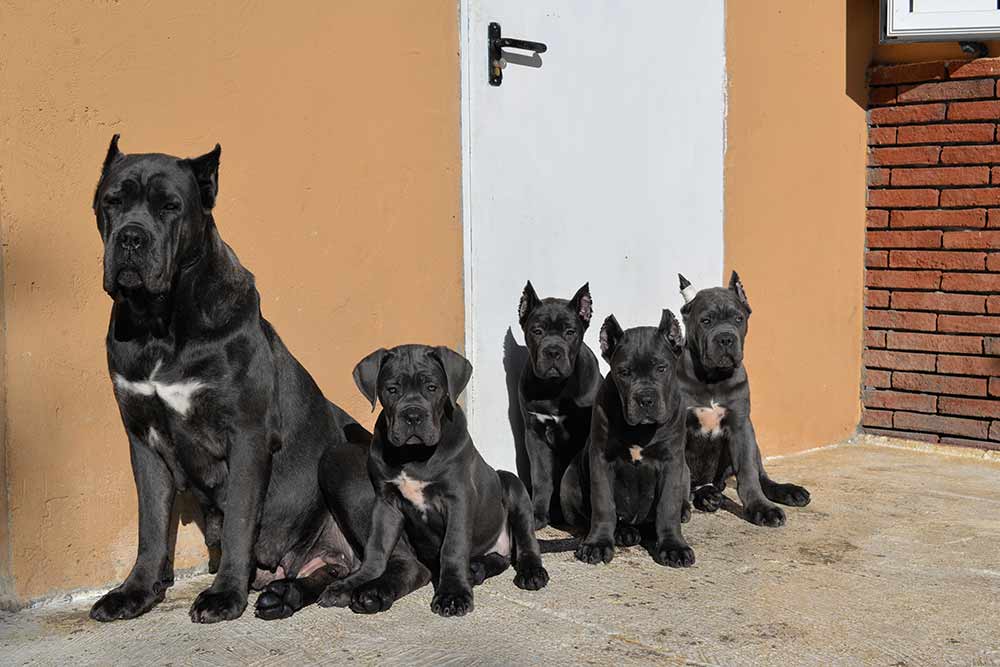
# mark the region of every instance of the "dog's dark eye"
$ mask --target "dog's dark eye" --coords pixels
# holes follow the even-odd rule
[[[544,331],[540,328],[536,328],[532,330],[533,335],[538,336],[539,336],[543,335]]]
[[[180,204],[176,202],[167,202],[162,206],[162,210],[166,212],[175,212],[180,210]]]
[[[117,196],[106,196],[104,200],[105,205],[114,207],[118,206],[122,204],[122,199]]]
[[[398,393],[398,388],[394,386],[391,386],[386,388],[387,393],[391,395],[396,395],[394,394]]]
[[[668,370],[666,365],[661,365],[657,367],[657,371],[660,373],[664,373]]]
[[[618,370],[618,374],[622,377],[627,377],[631,375],[631,371],[627,368],[619,368]]]
[[[564,332],[566,336],[573,336],[577,333],[575,329],[568,329]]]
[[[427,384],[426,389],[430,392],[435,392],[438,390],[438,386],[433,384]]]
[[[736,323],[741,323],[744,321],[744,317],[740,315],[737,315],[735,319]]]
[[[707,317],[703,317],[705,318],[701,318],[700,323],[703,325],[707,325],[711,324],[711,319]]]

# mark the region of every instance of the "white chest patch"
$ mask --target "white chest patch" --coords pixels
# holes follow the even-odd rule
[[[179,382],[169,383],[160,382],[155,379],[163,360],[157,362],[148,379],[144,381],[131,381],[116,373],[113,380],[116,388],[121,392],[149,397],[157,396],[170,408],[185,418],[191,409],[193,395],[208,385],[197,379],[190,379]]]
[[[549,423],[560,424],[566,420],[566,416],[555,414],[548,414],[536,412],[528,412],[543,424]]]
[[[416,508],[421,512],[425,519],[428,506],[424,491],[425,487],[430,483],[411,478],[403,471],[399,476],[392,481],[397,487],[401,495]]]
[[[722,433],[722,427],[721,422],[728,412],[727,409],[712,401],[709,407],[695,407],[691,408],[700,423],[700,431],[702,435],[713,437],[719,437]]]
[[[629,448],[630,457],[633,462],[638,462],[642,460],[642,449],[639,445],[634,445]]]

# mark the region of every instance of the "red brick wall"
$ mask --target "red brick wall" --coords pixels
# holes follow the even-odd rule
[[[873,68],[870,72],[869,150],[863,393],[863,427],[864,431],[934,442],[1000,449],[1000,137],[996,126],[1000,123],[1000,58],[970,61],[924,63]]]

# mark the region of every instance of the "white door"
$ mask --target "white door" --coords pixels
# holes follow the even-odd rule
[[[519,428],[514,378],[524,357],[523,337],[516,317],[523,284],[530,278],[539,295],[569,298],[584,282],[590,282],[595,314],[585,339],[599,357],[598,332],[605,317],[613,312],[623,327],[658,324],[662,308],[679,309],[678,271],[700,286],[719,284],[722,278],[723,169],[725,117],[724,0],[462,0],[463,146],[467,353],[475,368],[466,398],[474,442],[493,466],[515,470],[515,433]],[[534,58],[530,52],[511,50],[500,87],[488,83],[487,26],[498,22],[504,37],[546,43],[547,51]]]

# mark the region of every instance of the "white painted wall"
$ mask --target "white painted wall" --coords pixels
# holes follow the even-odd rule
[[[597,354],[600,323],[613,312],[623,327],[657,323],[664,306],[678,311],[677,271],[701,286],[720,283],[723,258],[723,167],[725,124],[724,0],[599,0],[462,0],[463,146],[467,353],[475,368],[466,397],[473,439],[492,465],[514,471],[515,449],[509,417],[508,385],[504,367],[505,335],[509,327],[518,346],[524,342],[516,317],[521,288],[529,278],[541,296],[570,297],[583,282],[591,282],[595,316],[585,339]],[[486,28],[491,19],[501,23],[504,35],[548,44],[540,69],[508,64],[501,88],[487,85]]]

